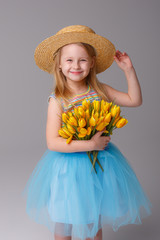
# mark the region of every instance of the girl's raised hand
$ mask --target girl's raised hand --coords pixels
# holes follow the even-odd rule
[[[114,58],[114,59],[117,64],[123,71],[127,71],[131,69],[133,67],[130,57],[126,54],[128,53],[124,52],[123,53],[118,50],[117,50],[115,55]]]

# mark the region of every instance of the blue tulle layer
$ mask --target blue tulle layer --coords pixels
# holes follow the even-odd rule
[[[26,211],[30,217],[37,222],[45,225],[55,234],[62,236],[70,236],[77,237],[81,239],[90,238],[94,238],[99,229],[106,224],[110,224],[115,232],[120,226],[130,224],[141,224],[141,219],[151,214],[151,204],[144,192],[130,164],[116,146],[110,142],[104,151],[99,151],[98,158],[104,170],[104,173],[96,162],[97,174],[91,170],[92,166],[86,152],[67,153],[57,152],[47,150],[38,163],[31,175],[22,193],[23,197],[27,200]]]

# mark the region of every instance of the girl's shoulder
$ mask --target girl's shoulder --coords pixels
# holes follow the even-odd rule
[[[49,103],[50,98],[56,99],[55,93],[53,92],[51,92],[47,99],[48,104]]]

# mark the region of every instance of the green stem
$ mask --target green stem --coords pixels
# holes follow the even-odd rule
[[[91,156],[91,152],[87,152],[87,154],[89,158],[92,165],[93,167],[93,162]],[[97,172],[94,165],[94,169],[97,175]]]
[[[97,162],[104,173],[104,170],[99,161],[97,157]]]
[[[93,151],[93,164],[91,172],[92,172],[93,168],[94,166],[95,168],[95,164],[97,159],[98,151]]]

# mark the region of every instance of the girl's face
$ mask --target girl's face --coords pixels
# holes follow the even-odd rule
[[[65,76],[68,83],[73,81],[76,82],[80,81],[85,80],[94,64],[94,58],[91,58],[88,54],[86,50],[82,46],[75,44],[71,44],[64,46],[61,51],[60,63],[59,67],[60,67],[62,71]]]

